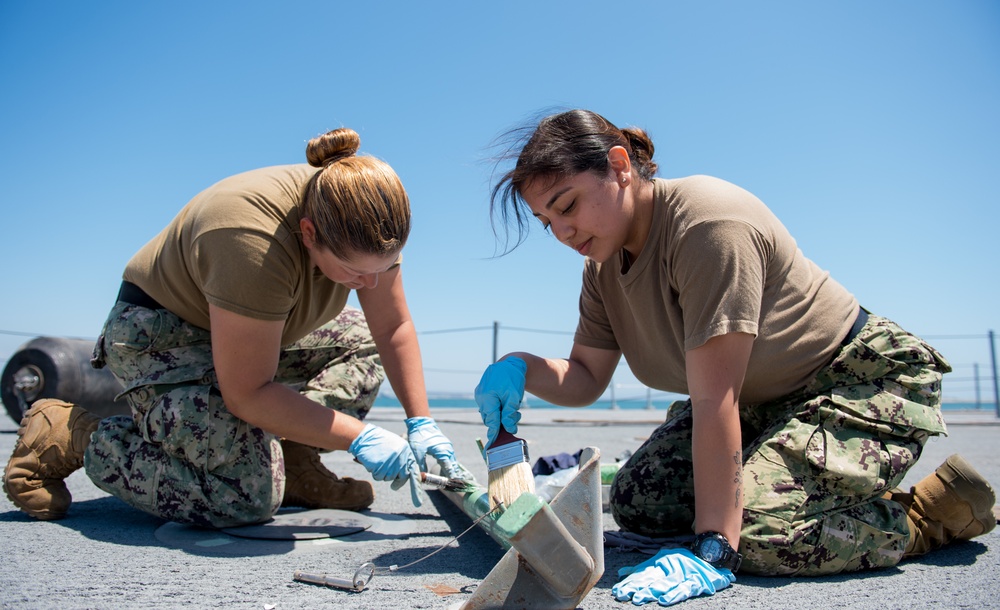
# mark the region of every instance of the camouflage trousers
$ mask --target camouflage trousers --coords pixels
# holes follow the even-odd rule
[[[740,543],[743,572],[762,575],[823,575],[896,565],[901,559],[909,536],[905,510],[899,504],[880,497],[898,484],[919,456],[928,437],[947,432],[940,412],[941,376],[952,368],[936,350],[887,319],[871,315],[867,324],[804,389],[772,402],[740,407],[743,454],[744,507]],[[652,537],[672,537],[692,534],[695,512],[692,460],[692,407],[689,399],[670,406],[666,420],[621,468],[611,487],[611,511],[621,529]]]
[[[191,325],[169,312],[118,302],[112,309],[95,349],[94,366],[106,366],[122,384],[133,415],[104,418],[85,453],[85,471],[97,486],[134,507],[168,520],[212,527],[223,527],[267,521],[280,507],[284,490],[284,462],[278,438],[231,415],[223,402],[215,372],[209,331]],[[310,399],[363,420],[372,406],[385,372],[361,311],[348,307],[332,321],[281,351],[275,380],[293,386]]]

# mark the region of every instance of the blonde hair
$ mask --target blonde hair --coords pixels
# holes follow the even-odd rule
[[[342,260],[351,260],[355,254],[369,254],[386,256],[398,253],[406,243],[410,228],[410,208],[407,194],[399,178],[388,164],[374,157],[355,155],[360,146],[360,135],[348,128],[339,128],[308,141],[306,155],[309,165],[323,169],[316,173],[307,186],[303,204],[304,215],[312,221],[316,228],[316,243]]]

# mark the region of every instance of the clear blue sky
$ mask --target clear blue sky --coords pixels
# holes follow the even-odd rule
[[[360,132],[363,150],[394,166],[410,193],[415,221],[404,264],[408,297],[420,334],[431,392],[471,392],[492,354],[491,330],[438,334],[425,331],[501,325],[499,351],[526,349],[550,356],[567,354],[576,320],[582,258],[539,231],[515,253],[496,259],[488,217],[489,145],[496,135],[546,107],[583,107],[602,113],[617,124],[643,126],[653,137],[663,178],[708,173],[736,183],[759,195],[787,225],[806,254],[828,270],[869,308],[934,341],[956,366],[950,392],[971,395],[972,364],[989,369],[988,329],[999,329],[997,177],[1000,173],[1000,5],[992,0],[795,2],[515,2],[0,2],[0,272],[0,364],[33,335],[95,337],[111,305],[126,261],[197,192],[231,173],[268,165],[303,162],[306,140],[333,127],[348,126]],[[626,369],[619,375],[620,395],[635,392]],[[548,329],[549,335],[512,329]]]

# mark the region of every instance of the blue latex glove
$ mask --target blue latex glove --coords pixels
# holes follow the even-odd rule
[[[660,605],[668,606],[696,596],[711,595],[736,581],[734,574],[729,569],[718,569],[696,556],[689,549],[680,548],[663,549],[654,557],[634,567],[626,567],[619,570],[619,578],[628,574],[625,579],[613,586],[612,592],[618,601],[630,600],[636,606],[657,600]]]
[[[384,429],[368,423],[347,449],[373,476],[375,480],[392,481],[391,488],[397,490],[409,481],[411,488],[411,498],[414,505],[419,507],[422,503],[419,493],[419,471],[413,452],[403,438]]]
[[[409,445],[413,452],[418,467],[423,471],[427,471],[426,460],[426,455],[430,455],[437,460],[441,467],[442,475],[451,478],[461,470],[456,459],[452,443],[441,431],[435,420],[429,417],[413,417],[405,420]]]
[[[487,368],[475,390],[475,397],[484,423],[488,429],[488,439],[487,448],[491,447],[497,436],[501,425],[512,434],[516,433],[521,415],[518,410],[523,398],[527,365],[524,360],[518,357],[510,357],[493,364]]]

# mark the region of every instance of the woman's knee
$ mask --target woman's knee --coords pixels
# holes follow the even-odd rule
[[[694,517],[693,482],[690,486],[690,474],[677,473],[676,478],[662,471],[652,471],[646,466],[632,467],[632,460],[620,469],[612,483],[609,501],[610,511],[616,522],[623,530],[647,536],[656,537],[691,533]]]

